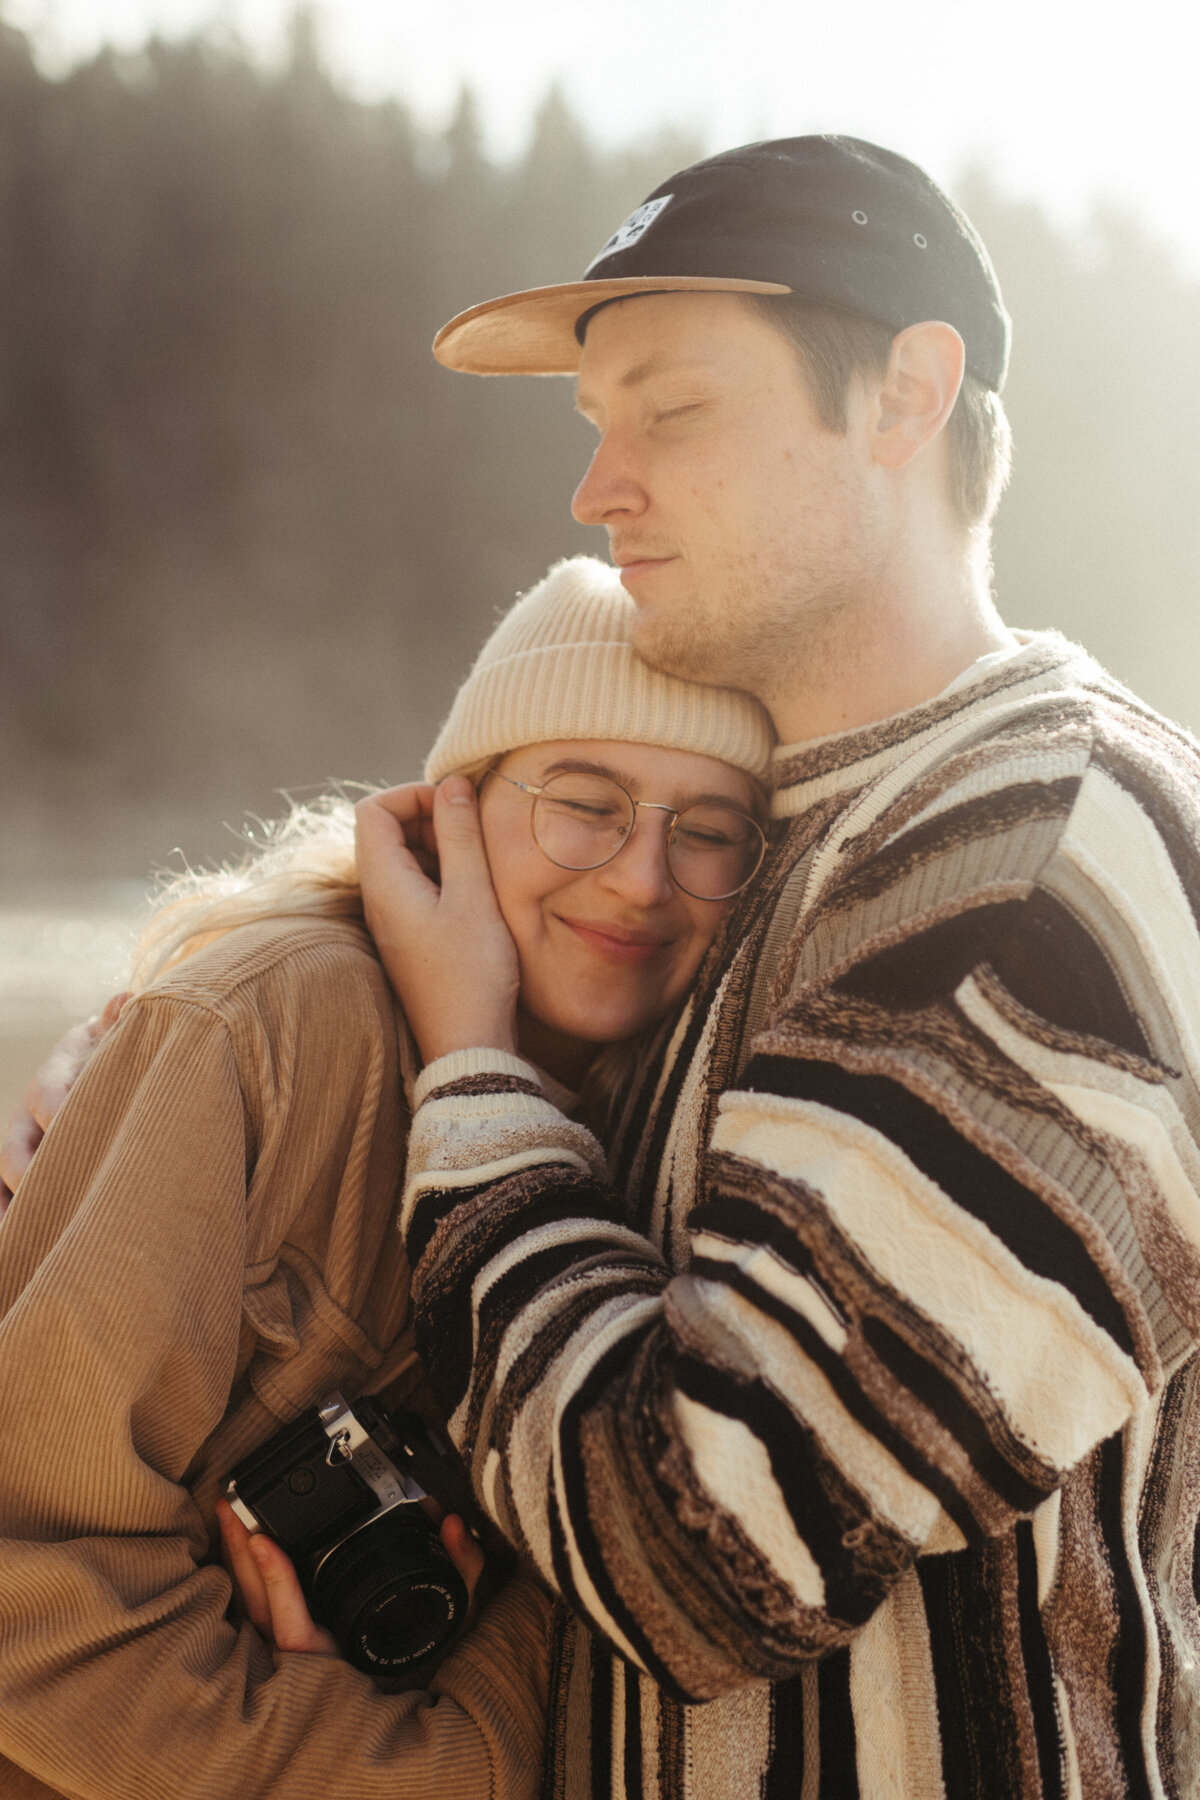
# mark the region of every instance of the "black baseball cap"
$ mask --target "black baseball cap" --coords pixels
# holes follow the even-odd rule
[[[897,331],[927,319],[953,324],[965,342],[967,368],[998,392],[1007,370],[1010,327],[988,252],[964,214],[918,165],[890,151],[848,136],[814,135],[749,144],[697,162],[661,184],[615,231],[578,281],[501,296],[460,313],[438,333],[433,354],[448,367],[483,374],[576,372],[587,316],[607,301],[653,292],[722,291],[795,296],[868,316]]]

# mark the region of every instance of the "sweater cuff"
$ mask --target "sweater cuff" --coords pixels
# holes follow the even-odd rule
[[[426,1065],[417,1079],[413,1093],[414,1112],[434,1091],[472,1077],[495,1075],[514,1078],[534,1083],[544,1092],[542,1076],[535,1066],[513,1054],[490,1048],[473,1048],[445,1054]]]

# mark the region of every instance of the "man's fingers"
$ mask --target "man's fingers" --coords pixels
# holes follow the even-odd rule
[[[10,1118],[4,1139],[0,1146],[0,1180],[10,1197],[16,1190],[31,1161],[43,1134],[42,1129],[26,1105],[20,1103]]]
[[[431,795],[438,856],[438,884],[421,871],[420,856],[404,839],[391,800],[395,790],[359,804],[357,825],[358,868],[366,922],[425,1062],[454,1050],[479,1046],[513,1049],[519,968],[515,946],[496,899],[485,854],[474,790],[464,777],[451,777],[437,790],[401,791],[400,814],[407,829],[423,823]]]
[[[225,1559],[239,1591],[246,1615],[263,1636],[280,1650],[312,1654],[339,1654],[332,1635],[314,1622],[293,1564],[281,1548],[264,1534],[251,1534],[224,1499],[219,1499],[216,1509]],[[484,1553],[459,1515],[450,1514],[441,1522],[441,1541],[464,1582],[471,1600],[484,1568]]]
[[[386,855],[404,849],[417,856],[434,853],[436,847],[432,822],[435,791],[431,785],[413,783],[372,794],[356,805],[356,833],[361,849],[365,846],[369,854]]]
[[[445,839],[466,845],[472,845],[481,841],[478,817],[478,798],[472,783],[465,776],[449,776],[439,785],[434,798],[433,815],[439,847]]]
[[[285,1553],[269,1538],[259,1535],[250,1538],[250,1551],[264,1585],[270,1617],[270,1635],[277,1649],[312,1654],[338,1654],[337,1644],[331,1635],[313,1621],[294,1566]]]
[[[94,1028],[99,1022],[93,1019],[70,1029],[56,1045],[33,1075],[25,1092],[25,1100],[31,1114],[43,1133],[61,1107],[95,1047]]]
[[[484,888],[490,900],[491,884],[479,823],[477,800],[472,784],[464,777],[450,777],[436,790],[424,784],[389,790],[360,802],[356,808],[356,843],[360,879],[367,890],[376,882],[411,892],[413,903],[436,904],[441,897],[436,884],[452,878],[460,889]]]
[[[422,821],[427,822],[431,818],[435,788],[431,783],[413,782],[395,786],[369,795],[356,805],[356,813],[360,815],[365,811],[382,812],[390,816],[406,837],[420,830]]]
[[[65,1033],[33,1076],[25,1095],[26,1106],[43,1132],[60,1109],[98,1044],[116,1022],[130,995],[126,991],[112,997],[101,1014],[73,1027]]]
[[[438,789],[434,805],[434,816],[443,895],[454,903],[467,899],[473,910],[481,904],[494,912],[498,912],[482,835],[477,795],[472,785],[464,776],[446,778]]]
[[[436,855],[432,816],[433,789],[412,785],[368,797],[356,806],[356,856],[368,922],[374,930],[371,892],[405,896],[405,903],[424,908],[436,904],[438,897]]]
[[[112,996],[104,1007],[99,1017],[99,1029],[96,1033],[96,1041],[117,1022],[126,1004],[132,998],[131,991],[122,991]]]
[[[225,1562],[238,1590],[245,1615],[264,1637],[271,1637],[271,1614],[265,1581],[249,1548],[253,1540],[247,1528],[224,1499],[217,1499],[216,1514],[221,1536]]]
[[[130,994],[124,993],[113,996],[101,1014],[69,1029],[32,1076],[22,1100],[10,1117],[0,1149],[0,1215],[15,1192],[29,1166],[45,1132],[63,1104],[101,1039],[116,1021]]]

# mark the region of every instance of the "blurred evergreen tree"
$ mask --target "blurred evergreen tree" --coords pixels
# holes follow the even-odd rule
[[[1183,278],[1166,251],[1127,213],[1099,208],[1081,240],[1058,233],[1034,206],[1006,199],[977,171],[963,185],[964,202],[992,252],[1014,325],[1013,365],[1005,396],[1016,443],[1013,482],[997,516],[996,581],[1005,616],[1017,624],[1051,623],[1080,641],[1153,705],[1200,731],[1200,657],[1194,610],[1200,567],[1200,363],[1193,348],[1200,339],[1200,287]]]
[[[703,150],[680,133],[605,154],[593,147],[558,90],[544,97],[524,156],[501,167],[485,154],[475,99],[465,90],[444,132],[420,130],[402,103],[362,104],[329,78],[312,10],[298,9],[283,70],[268,74],[237,44],[211,35],[98,56],[58,81],[39,73],[26,37],[0,23],[0,435],[0,820],[8,872],[136,872],[179,842],[201,857],[229,847],[218,822],[278,808],[273,790],[413,773],[490,620],[556,556],[604,543],[570,522],[568,505],[591,441],[561,382],[465,380],[436,367],[428,343],[445,318],[493,293],[579,275],[601,242],[653,185]],[[1200,295],[1132,219],[1103,213],[1081,244],[974,173],[961,190],[993,251],[1017,326],[1010,394],[1018,470],[997,533],[997,574],[1004,611],[1018,623],[1055,623],[1083,639],[1151,701],[1200,725],[1200,689],[1190,608],[1200,566],[1200,426],[1194,344]]]

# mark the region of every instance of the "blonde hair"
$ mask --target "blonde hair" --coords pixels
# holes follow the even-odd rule
[[[750,695],[669,676],[643,662],[632,646],[635,607],[621,585],[617,570],[590,557],[562,560],[499,621],[463,682],[427,763],[427,780],[462,772],[477,782],[510,748],[562,738],[628,739],[712,756],[743,770],[762,786],[768,772],[774,737],[768,714]],[[140,992],[215,939],[243,925],[287,918],[364,918],[354,848],[354,803],[343,790],[292,807],[283,818],[248,832],[245,853],[233,864],[161,877],[151,917],[135,947],[132,986]],[[630,1041],[600,1046],[584,1089],[591,1112],[608,1107],[644,1045],[642,1034]],[[381,790],[362,786],[359,796]]]
[[[246,835],[246,849],[239,860],[214,868],[162,874],[151,902],[152,913],[134,948],[131,988],[142,992],[209,943],[240,927],[270,919],[309,918],[364,919],[355,855],[355,803],[339,791],[306,803],[294,803],[283,818],[261,823]],[[597,1046],[597,1053],[581,1086],[576,1114],[600,1136],[610,1121],[613,1108],[658,1028],[657,1021],[631,1038]],[[468,773],[476,780],[499,759],[492,759]],[[362,796],[381,790],[363,787]]]
[[[213,868],[161,874],[151,902],[152,914],[134,947],[131,986],[140,992],[207,944],[241,926],[269,919],[312,917],[363,919],[363,910],[355,854],[355,803],[343,792],[334,792],[307,803],[295,803],[280,820],[261,823],[246,832],[246,850],[236,861]]]

